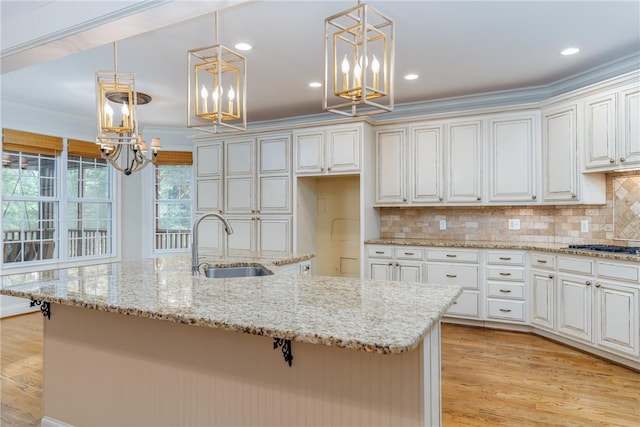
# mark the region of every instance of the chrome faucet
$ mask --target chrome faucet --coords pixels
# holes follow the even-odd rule
[[[198,229],[200,222],[204,219],[209,217],[213,217],[217,218],[222,221],[226,231],[227,235],[231,235],[233,231],[232,227],[226,218],[222,215],[218,213],[212,212],[203,215],[197,218],[193,226],[192,237],[192,276],[199,276],[199,271],[200,263],[199,265],[198,246]]]

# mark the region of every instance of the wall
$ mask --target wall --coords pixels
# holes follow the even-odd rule
[[[607,186],[606,205],[548,206],[477,207],[430,207],[408,208],[381,208],[381,238],[411,238],[427,240],[456,240],[499,241],[550,244],[571,244],[588,243],[633,245],[640,241],[640,233],[629,236],[629,232],[621,233],[623,226],[628,229],[629,219],[624,220],[618,219],[618,224],[614,224],[614,198],[620,204],[620,196],[616,199],[613,193],[614,177],[629,177],[640,186],[640,171],[607,174]],[[508,230],[507,223],[509,218],[519,218],[521,222],[521,230]],[[581,232],[581,220],[589,220],[589,232]],[[439,230],[439,219],[447,219],[447,230]],[[640,210],[631,221],[636,223],[640,215]],[[627,200],[628,204],[637,205],[637,200]],[[635,198],[635,193],[630,193],[627,198]],[[618,236],[628,237],[619,241]]]

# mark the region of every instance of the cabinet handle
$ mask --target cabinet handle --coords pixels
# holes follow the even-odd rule
[[[446,257],[452,258],[456,258],[458,256],[454,254],[446,254]]]
[[[551,274],[549,275],[548,276],[549,279],[553,279],[554,277],[555,276]]]
[[[623,157],[621,157],[620,160],[621,163],[625,162],[627,160]]]
[[[590,286],[591,285],[591,281],[586,281],[585,284],[586,286]]]
[[[446,274],[446,277],[452,278],[456,278],[458,276],[456,275],[450,274]]]
[[[536,262],[544,264],[548,263],[547,262],[546,260],[542,260],[538,259],[537,261],[536,259]]]
[[[498,259],[502,260],[507,261],[511,260],[511,257],[501,257]]]
[[[505,293],[511,293],[511,290],[500,289],[500,292]]]
[[[454,301],[453,304],[454,305],[458,304],[458,302],[456,301]]]
[[[615,162],[615,160],[611,158],[609,160],[610,164],[616,163]]]
[[[601,286],[600,283],[596,283],[595,287],[598,288],[602,287]]]
[[[384,254],[384,251],[377,251],[374,253],[379,254]]]
[[[572,194],[571,197],[571,198],[575,199],[577,197],[576,194]]]
[[[412,252],[405,252],[404,254],[408,256],[411,256],[415,254]]]
[[[499,274],[502,276],[509,276],[512,274],[510,273],[500,272]]]
[[[532,200],[536,200],[537,198],[537,196],[536,195],[532,195]]]
[[[501,307],[500,311],[503,312],[507,313],[512,311],[510,310],[512,309],[502,309]]]

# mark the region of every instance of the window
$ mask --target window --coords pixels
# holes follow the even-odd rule
[[[192,216],[192,195],[191,188],[192,177],[191,152],[173,152],[161,151],[155,169],[154,214],[154,252],[161,252],[181,250],[190,248]]]
[[[88,257],[113,256],[113,224],[112,172],[102,158],[96,144],[68,139],[67,150],[68,156],[62,156],[63,142],[62,138],[41,135],[7,129],[3,129],[2,205],[3,215],[2,251],[3,265],[51,260],[77,260]]]
[[[34,154],[8,150],[3,152],[2,181],[3,263],[10,263],[53,259],[57,257],[59,218],[59,202],[56,185],[57,173],[56,169],[57,161],[54,155]]]

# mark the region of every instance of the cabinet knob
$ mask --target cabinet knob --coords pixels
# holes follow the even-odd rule
[[[536,195],[532,195],[532,200],[536,200],[537,198],[537,196]]]
[[[611,164],[615,163],[615,160],[611,158],[610,157],[609,161]]]
[[[621,157],[620,160],[621,163],[625,162],[627,160],[623,157]]]
[[[443,201],[443,197],[439,197],[439,201]]]
[[[602,287],[601,286],[600,283],[596,283],[595,287],[598,288]]]
[[[401,265],[399,263],[395,263],[395,266],[398,267]]]
[[[551,274],[549,275],[548,276],[549,279],[553,279],[554,277],[555,276]]]
[[[323,172],[324,171],[324,167],[321,167],[320,170],[321,171]]]
[[[576,194],[572,194],[571,197],[573,199],[574,199],[578,196]]]
[[[585,284],[586,286],[590,286],[591,285],[591,281],[586,281]]]
[[[393,263],[388,263],[388,266],[393,266]]]
[[[256,213],[256,210],[251,210],[251,213],[254,214]]]
[[[478,202],[479,201],[482,199],[479,195],[477,198]]]
[[[407,202],[407,199],[405,198],[403,198],[403,202]]]
[[[331,167],[329,167],[328,166],[327,171],[331,171]]]

